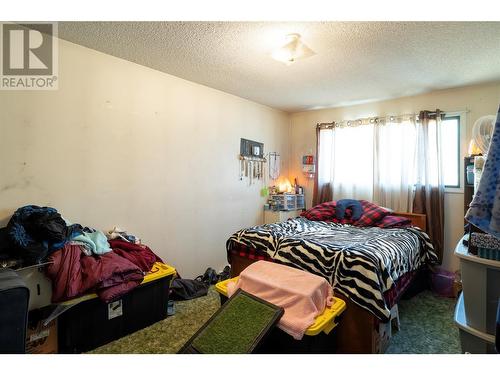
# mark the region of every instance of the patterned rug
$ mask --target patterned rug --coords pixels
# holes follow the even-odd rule
[[[439,297],[429,291],[424,291],[411,299],[400,301],[399,306],[401,330],[393,332],[393,336],[387,353],[460,353],[458,330],[454,324],[453,315],[456,300]],[[215,290],[211,288],[208,295],[191,301],[180,301],[175,303],[175,315],[146,328],[96,349],[90,353],[102,354],[169,353],[176,353],[182,346],[210,317],[220,306],[219,296]]]

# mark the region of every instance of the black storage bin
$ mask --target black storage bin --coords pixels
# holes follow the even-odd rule
[[[28,313],[29,295],[29,290],[24,282],[16,272],[10,269],[0,269],[0,354],[10,354],[25,353],[26,334]]]
[[[327,334],[322,332],[317,335],[313,336],[304,335],[301,340],[296,340],[291,336],[277,327],[274,327],[271,333],[263,341],[256,352],[262,354],[333,354],[337,353],[336,334],[335,330]]]
[[[147,283],[142,284],[125,295],[119,300],[106,304],[96,298],[82,302],[73,307],[59,316],[58,321],[59,353],[77,353],[86,352],[141,329],[166,318],[170,284],[173,274]]]
[[[333,354],[337,353],[336,349],[337,345],[336,341],[337,339],[335,330],[327,334],[323,332],[313,336],[304,335],[301,340],[297,340],[282,330],[275,326],[260,344],[255,353],[260,354]],[[223,305],[229,298],[219,293],[221,305]],[[342,315],[336,318],[337,323],[342,320]]]

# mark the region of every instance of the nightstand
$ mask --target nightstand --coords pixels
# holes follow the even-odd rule
[[[278,211],[268,210],[264,210],[264,224],[268,224],[286,221],[290,218],[294,218],[300,216],[301,210]]]

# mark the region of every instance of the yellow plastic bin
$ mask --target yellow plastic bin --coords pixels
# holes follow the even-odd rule
[[[139,286],[127,293],[118,300],[107,304],[98,299],[96,294],[89,294],[64,302],[59,306],[67,308],[58,318],[58,340],[60,353],[78,353],[88,351],[155,323],[167,317],[167,313],[170,285],[176,270],[167,264],[156,262],[150,272],[146,274],[143,281]]]
[[[167,264],[159,262],[155,262],[152,267],[150,272],[145,275],[143,280],[140,285],[142,286],[156,280],[170,276],[169,287],[174,275],[176,274],[175,268]],[[93,299],[98,298],[97,294],[93,293],[90,293],[70,300],[59,303],[59,305],[75,305],[82,302]]]
[[[339,323],[339,318],[346,308],[346,302],[339,298],[335,298],[333,305],[325,308],[324,312],[316,318],[315,322],[307,329],[302,340],[296,340],[285,332],[277,328],[274,329],[261,347],[261,351],[267,353],[335,353],[335,332],[331,332]],[[220,296],[221,304],[225,303],[228,298],[227,283],[238,281],[238,277],[218,282],[215,287]]]

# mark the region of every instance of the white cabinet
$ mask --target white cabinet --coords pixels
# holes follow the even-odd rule
[[[300,216],[301,210],[280,211],[264,210],[264,224],[268,224],[286,221],[290,218],[294,218]]]

